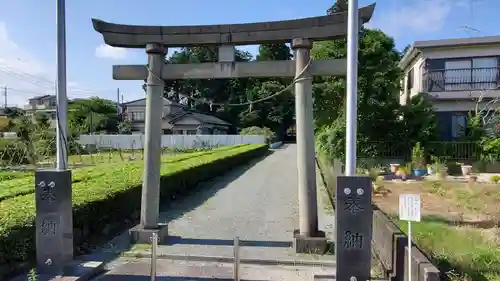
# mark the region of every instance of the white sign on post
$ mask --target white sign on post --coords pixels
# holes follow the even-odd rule
[[[421,219],[421,215],[420,211],[421,207],[420,194],[401,194],[399,200],[399,219],[407,221],[415,221],[419,222]]]
[[[414,221],[419,222],[421,219],[421,202],[419,194],[401,194],[399,200],[399,219],[404,220],[408,222],[408,229],[407,233],[408,239],[408,281],[411,281],[411,273],[412,269],[411,264],[412,247],[411,232],[411,222]]]

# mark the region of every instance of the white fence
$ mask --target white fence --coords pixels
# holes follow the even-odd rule
[[[219,146],[225,146],[243,144],[265,144],[265,137],[260,135],[162,135],[162,148],[183,148],[183,149]],[[78,142],[82,145],[96,145],[96,148],[103,148],[140,149],[144,147],[144,135],[81,135]]]

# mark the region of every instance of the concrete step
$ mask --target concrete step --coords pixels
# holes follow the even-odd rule
[[[194,280],[198,281],[207,279],[214,280],[234,280],[234,265],[230,263],[191,261],[167,260],[157,260],[156,271],[157,269],[156,280],[161,281],[173,280],[180,281]],[[285,280],[288,281],[311,281],[315,280],[315,276],[331,275],[335,268],[318,266],[298,266],[241,264],[239,269],[240,275],[240,280],[271,281]],[[151,280],[150,275],[150,259],[135,259],[135,260],[123,263],[93,280],[100,281],[141,281]]]
[[[331,255],[298,254],[290,247],[276,245],[271,247],[267,246],[241,246],[239,251],[241,263],[249,264],[272,265],[291,265],[320,266],[335,267],[335,256]],[[157,249],[157,257],[160,259],[166,259],[196,261],[218,262],[233,263],[234,249],[232,245],[214,245],[180,244],[174,244],[172,245],[159,245]],[[151,254],[151,248],[147,245],[136,245],[121,255],[127,257],[149,258]]]

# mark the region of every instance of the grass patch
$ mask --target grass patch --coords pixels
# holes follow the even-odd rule
[[[496,184],[467,183],[446,181],[426,181],[413,183],[381,182],[390,192],[383,197],[374,197],[375,203],[385,212],[391,215],[402,230],[407,231],[407,222],[397,220],[397,209],[400,194],[411,193],[417,193],[421,195],[422,205],[422,221],[412,224],[413,239],[422,250],[428,254],[441,271],[445,273],[450,280],[466,280],[483,281],[500,280],[500,230],[498,226],[500,215],[500,185]]]
[[[487,237],[476,229],[463,228],[459,229],[442,222],[428,221],[425,219],[421,222],[412,224],[412,232],[414,241],[426,252],[430,254],[438,267],[445,272],[451,280],[472,280],[476,281],[491,280],[500,280],[500,248]],[[402,230],[406,231],[407,227],[407,222],[397,220],[397,223]]]

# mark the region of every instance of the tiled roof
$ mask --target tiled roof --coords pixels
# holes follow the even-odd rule
[[[184,112],[178,113],[170,116],[167,118],[172,119],[168,122],[175,123],[176,120],[178,120],[187,115],[189,115],[203,123],[213,124],[217,125],[221,125],[230,126],[231,124],[217,117],[210,115],[198,112],[192,111],[186,111]]]

